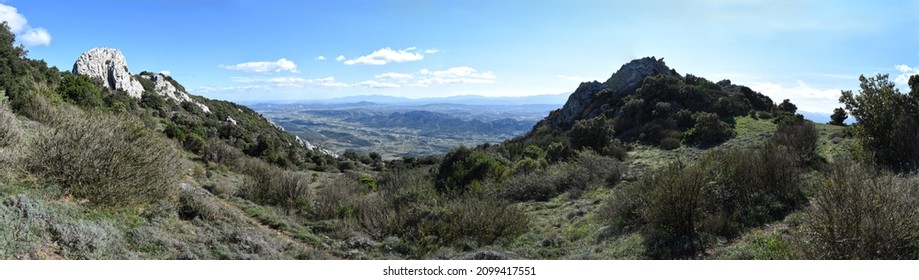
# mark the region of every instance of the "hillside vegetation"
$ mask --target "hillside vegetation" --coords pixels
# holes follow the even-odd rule
[[[655,58],[638,59],[622,66],[607,82],[582,83],[563,108],[549,114],[526,135],[497,144],[458,147],[442,156],[386,160],[378,153],[347,152],[337,157],[306,145],[247,107],[192,95],[192,102],[164,98],[139,74],[145,92],[139,100],[85,76],[64,72],[28,57],[7,28],[0,28],[0,187],[0,257],[11,259],[690,259],[916,259],[919,248],[919,195],[914,174],[919,120],[919,76],[911,77],[909,94],[901,94],[885,75],[862,79],[860,93],[842,92],[840,100],[857,124],[844,128],[844,113],[834,117],[834,125],[813,123],[796,114],[790,99],[777,104],[764,95],[728,81],[714,82],[691,75],[680,75]],[[170,77],[169,82],[176,88],[185,88]]]

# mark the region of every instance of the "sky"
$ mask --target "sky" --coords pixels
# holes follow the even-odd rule
[[[413,98],[463,95],[514,96],[571,93],[582,81],[604,80],[630,60],[647,56],[663,57],[668,65],[682,74],[689,73],[716,81],[724,79],[750,87],[779,101],[790,98],[803,111],[828,113],[838,106],[840,90],[858,90],[858,75],[887,74],[905,89],[908,74],[919,74],[919,1],[812,1],[808,0],[666,1],[418,1],[375,1],[93,0],[0,0],[0,20],[6,20],[32,59],[41,59],[63,70],[69,70],[81,53],[98,46],[121,49],[132,72],[148,71],[168,73],[194,94],[238,102],[321,99],[359,95],[386,95]]]

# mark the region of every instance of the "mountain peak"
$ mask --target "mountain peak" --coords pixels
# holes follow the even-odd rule
[[[134,78],[128,68],[126,59],[119,49],[101,47],[99,48],[94,48],[84,53],[74,63],[73,74],[86,75],[92,78],[102,79],[104,87],[114,90],[119,89],[123,90],[132,97],[136,98],[140,98],[144,91],[142,84]]]
[[[646,77],[660,74],[665,75],[679,75],[663,62],[663,58],[646,57],[639,59],[635,59],[623,65],[604,83],[594,81],[581,83],[577,89],[572,93],[562,109],[555,112],[547,119],[551,125],[566,128],[571,127],[575,121],[595,116],[602,111],[601,107],[593,106],[594,100],[601,91],[606,91],[613,97],[620,97],[635,91]]]

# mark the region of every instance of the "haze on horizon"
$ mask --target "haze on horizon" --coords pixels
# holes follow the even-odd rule
[[[0,5],[0,20],[7,21],[20,42],[28,48],[30,56],[67,71],[82,52],[101,45],[121,49],[134,73],[144,70],[167,73],[184,84],[190,93],[238,102],[321,99],[360,95],[383,95],[413,98],[464,95],[503,96],[547,95],[573,91],[581,81],[604,80],[629,60],[647,56],[664,57],[667,64],[682,74],[691,73],[714,81],[725,79],[748,86],[777,100],[790,99],[803,111],[828,112],[837,107],[840,89],[857,89],[859,74],[889,73],[902,88],[909,74],[919,73],[919,15],[919,1],[805,1],[431,1],[338,1],[317,4],[310,1],[183,1],[177,0],[135,1],[87,1],[9,0]]]

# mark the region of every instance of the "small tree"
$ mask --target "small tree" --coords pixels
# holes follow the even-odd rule
[[[590,119],[577,121],[574,125],[569,133],[570,141],[572,145],[575,149],[590,148],[596,151],[600,151],[610,143],[614,138],[614,130],[613,121],[601,115]]]
[[[791,103],[789,99],[784,99],[782,103],[780,104],[779,104],[778,108],[783,111],[788,112],[792,114],[796,113],[797,107],[797,106],[792,103]]]
[[[840,126],[845,126],[844,121],[848,118],[848,114],[846,113],[845,109],[841,108],[836,108],[831,116],[831,122],[828,124]]]
[[[873,155],[875,160],[889,167],[903,170],[916,168],[919,163],[919,78],[913,76],[910,80],[911,91],[907,94],[901,94],[886,74],[880,74],[875,77],[868,78],[860,76],[860,87],[859,94],[855,95],[852,91],[843,91],[839,101],[845,105],[845,109],[855,118],[854,131],[863,152],[867,155]]]

